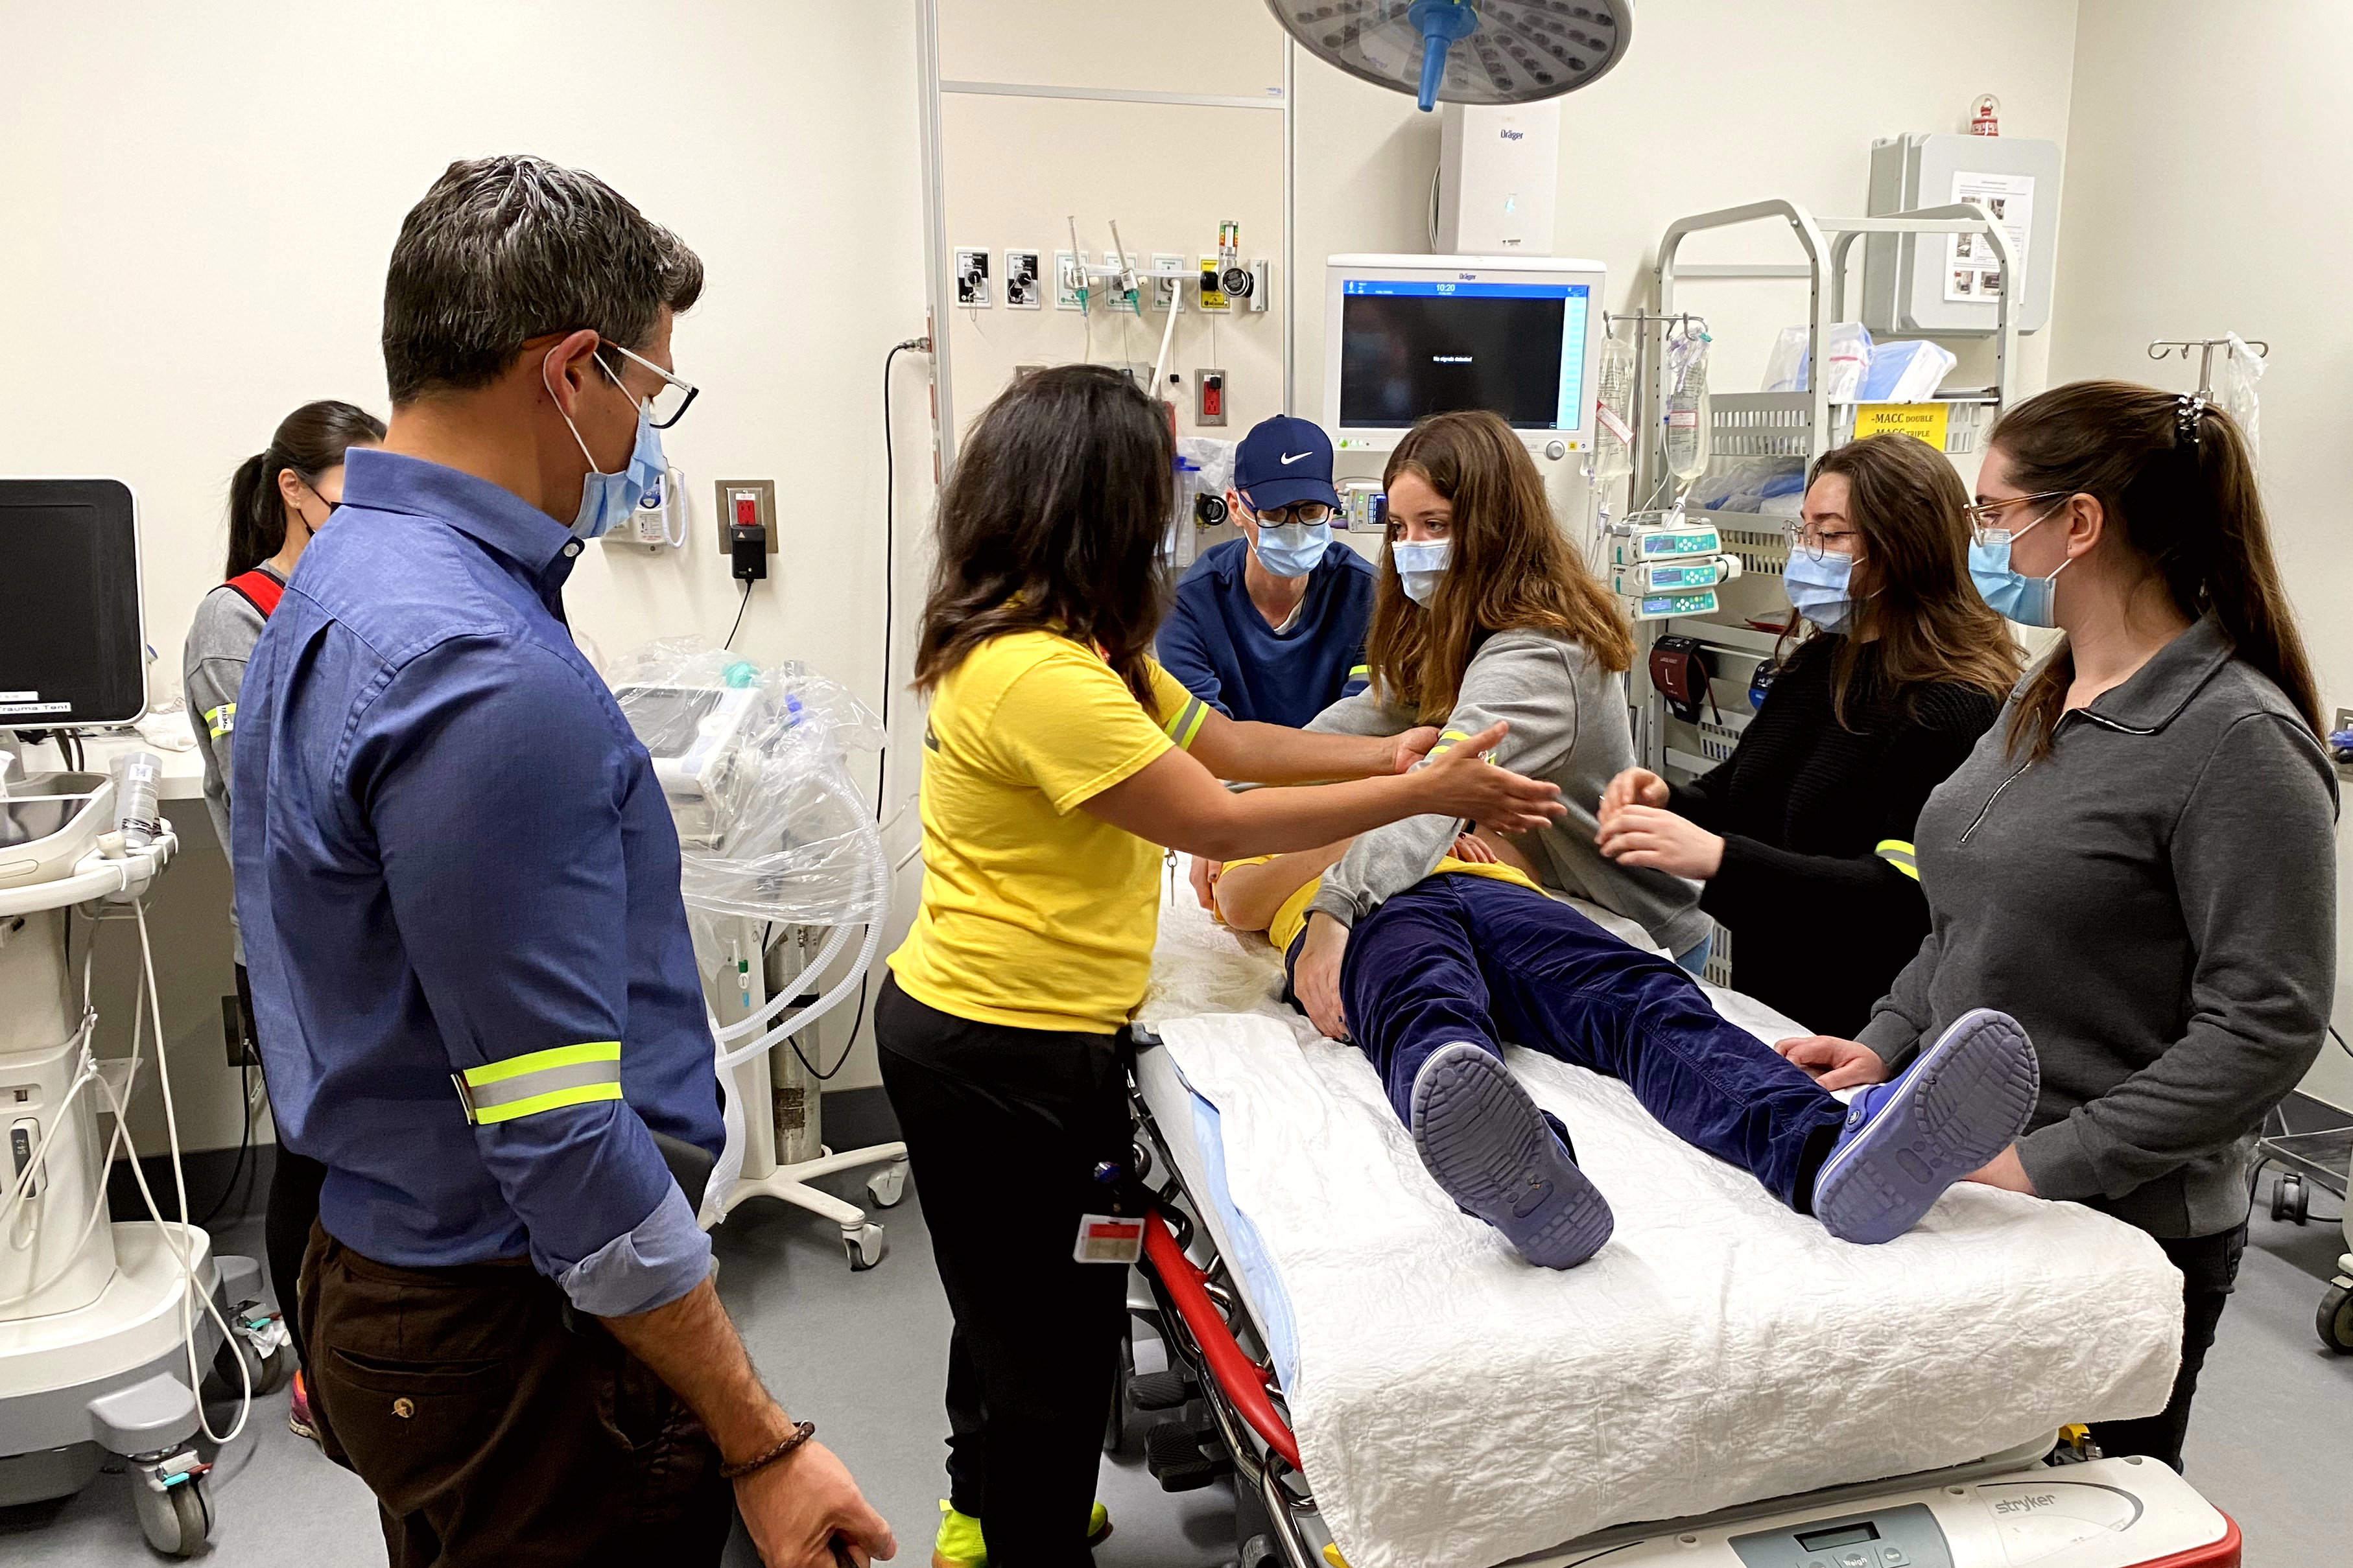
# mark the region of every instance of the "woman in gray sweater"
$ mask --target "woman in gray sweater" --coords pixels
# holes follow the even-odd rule
[[[2000,1007],[2027,1027],[2042,1060],[2042,1096],[2026,1133],[1973,1179],[2101,1209],[2149,1232],[2185,1276],[2184,1352],[2169,1405],[2156,1416],[2094,1426],[2107,1453],[2147,1455],[2178,1468],[2197,1378],[2236,1274],[2246,1235],[2250,1146],[2260,1121],[2298,1083],[2322,1044],[2335,984],[2335,784],[2314,677],[2275,566],[2247,443],[2234,422],[2202,401],[2120,382],[2067,384],[2019,405],[1993,430],[1978,482],[1972,572],[1993,606],[2022,624],[2063,628],[2067,637],[2014,691],[2000,721],[1921,812],[1915,846],[1931,932],[1855,1041],[1815,1037],[1780,1046],[1829,1088],[1881,1081],[1968,1009]]]
[[[1619,604],[1585,569],[1554,518],[1539,476],[1520,438],[1493,413],[1446,413],[1423,420],[1399,443],[1385,472],[1390,532],[1389,561],[1380,574],[1366,650],[1372,687],[1325,710],[1309,728],[1360,735],[1386,734],[1414,724],[1441,727],[1437,754],[1502,720],[1511,727],[1493,760],[1515,772],[1558,784],[1567,814],[1551,826],[1520,836],[1513,845],[1543,886],[1587,899],[1641,924],[1661,947],[1696,972],[1712,930],[1694,883],[1658,871],[1620,866],[1600,855],[1595,842],[1601,795],[1612,777],[1634,763],[1624,683],[1634,644]],[[1322,1032],[1337,1039],[1346,1033],[1339,989],[1349,929],[1388,898],[1422,880],[1454,842],[1460,823],[1424,816],[1362,835],[1322,879],[1293,971],[1294,994]]]

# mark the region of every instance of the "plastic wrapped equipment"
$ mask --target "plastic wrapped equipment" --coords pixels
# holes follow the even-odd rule
[[[1840,403],[1857,401],[1872,360],[1873,345],[1869,331],[1858,322],[1836,322],[1825,327],[1826,353],[1830,366],[1827,378],[1828,400]],[[1809,329],[1803,325],[1783,329],[1768,359],[1763,390],[1771,394],[1810,391]]]
[[[692,637],[649,643],[616,662],[611,683],[621,711],[655,758],[681,834],[681,890],[702,947],[710,917],[733,917],[776,924],[843,925],[880,921],[887,911],[889,879],[872,816],[847,769],[846,752],[880,750],[884,735],[876,716],[841,685],[791,660],[765,670]],[[733,731],[691,782],[663,766],[713,726]]]

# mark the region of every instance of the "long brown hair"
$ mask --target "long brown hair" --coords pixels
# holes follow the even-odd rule
[[[1384,471],[1385,489],[1408,471],[1417,474],[1451,505],[1450,563],[1428,607],[1411,602],[1386,554],[1379,572],[1366,653],[1371,678],[1387,700],[1414,709],[1420,722],[1436,723],[1451,712],[1481,635],[1513,628],[1542,628],[1578,641],[1611,673],[1628,669],[1634,651],[1630,632],[1616,599],[1590,576],[1554,518],[1539,475],[1520,437],[1493,412],[1440,413],[1418,423],[1398,445]]]
[[[2084,381],[2052,389],[2018,405],[2000,419],[1988,442],[2024,493],[2084,494],[2098,500],[2122,544],[2163,580],[2179,613],[2193,620],[2211,613],[2235,645],[2236,656],[2277,684],[2318,738],[2327,734],[2310,661],[2278,572],[2250,449],[2241,428],[2224,410],[2147,386],[2119,381]],[[2005,737],[2010,753],[2047,754],[2073,679],[2073,659],[2063,650],[2036,670],[2011,713]]]
[[[1128,377],[1103,365],[1064,365],[1024,375],[987,408],[971,429],[938,504],[936,556],[918,637],[914,671],[916,689],[930,690],[981,643],[1011,632],[1045,629],[1096,647],[1147,710],[1154,705],[1145,663],[1166,603],[1166,577],[1158,553],[1173,505],[1173,447],[1166,418]]]
[[[2018,651],[2001,617],[1988,605],[1968,574],[1968,496],[1952,465],[1934,448],[1908,434],[1881,434],[1835,447],[1816,460],[1808,476],[1808,489],[1829,474],[1845,477],[1849,487],[1848,520],[1861,534],[1860,560],[1868,563],[1873,593],[1857,602],[1849,633],[1835,651],[1831,673],[1834,717],[1842,727],[1859,684],[1909,705],[1931,684],[1958,684],[2003,700],[2021,673]],[[1799,629],[1802,617],[1793,610],[1784,638]],[[1863,653],[1867,643],[1873,655],[1865,671]]]

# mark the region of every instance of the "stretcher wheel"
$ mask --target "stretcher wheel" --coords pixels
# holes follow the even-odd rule
[[[2299,1173],[2282,1173],[2275,1180],[2271,1205],[2272,1218],[2275,1221],[2288,1220],[2300,1226],[2307,1224],[2309,1217],[2309,1193]]]
[[[204,1476],[195,1476],[160,1493],[142,1480],[134,1481],[133,1502],[142,1530],[150,1545],[164,1555],[185,1558],[204,1549],[213,1521],[207,1481]]]
[[[2340,1284],[2333,1287],[2322,1299],[2316,1319],[2316,1325],[2320,1340],[2333,1351],[2341,1354],[2353,1353],[2353,1288]]]
[[[872,1268],[881,1261],[886,1252],[882,1226],[868,1224],[852,1230],[844,1229],[842,1237],[850,1268],[854,1271],[862,1271]]]
[[[884,1208],[896,1206],[904,1197],[908,1171],[907,1162],[900,1161],[881,1169],[868,1178],[865,1187],[874,1206]]]

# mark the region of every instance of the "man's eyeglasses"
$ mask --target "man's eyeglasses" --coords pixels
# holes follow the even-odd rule
[[[698,388],[638,354],[617,343],[607,342],[600,345],[597,355],[599,364],[625,393],[628,390],[615,368],[602,359],[603,351],[608,348],[649,370],[660,378],[663,384],[649,400],[649,421],[656,429],[666,429],[675,425],[697,395]]]
[[[1801,552],[1811,561],[1820,563],[1830,554],[1852,555],[1860,531],[1846,529],[1818,530],[1800,524],[1788,524],[1781,531],[1792,553]]]
[[[2060,500],[2076,492],[2063,489],[1980,502],[1965,506],[1964,510],[1975,542],[1980,544],[1994,544],[2007,542],[2016,533],[2016,514],[2010,510],[2035,502]]]
[[[1254,513],[1261,527],[1279,527],[1295,524],[1316,526],[1329,521],[1334,514],[1334,509],[1326,503],[1308,501]]]

